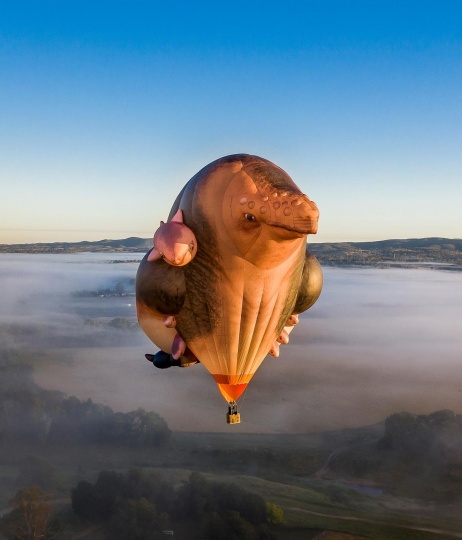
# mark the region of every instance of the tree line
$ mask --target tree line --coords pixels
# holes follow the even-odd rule
[[[211,482],[198,472],[191,473],[188,480],[175,487],[161,480],[157,474],[136,469],[125,474],[109,471],[100,472],[95,483],[81,481],[72,491],[72,508],[79,518],[87,522],[101,524],[107,537],[116,540],[148,540],[159,538],[159,532],[167,528],[186,527],[191,533],[191,538],[198,538],[218,540],[273,540],[277,538],[271,527],[283,524],[283,511],[274,504],[266,502],[263,498],[234,484]]]
[[[50,444],[111,444],[136,446],[145,445],[159,446],[170,438],[170,430],[165,420],[155,412],[148,412],[141,408],[127,413],[115,412],[109,407],[94,402],[90,399],[82,401],[75,397],[67,397],[62,392],[45,390],[34,383],[32,368],[20,361],[20,356],[16,353],[1,353],[0,358],[0,442],[20,441]]]

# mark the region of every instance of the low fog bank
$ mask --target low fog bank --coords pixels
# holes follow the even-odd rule
[[[137,262],[124,262],[128,260],[141,259],[142,254],[122,254],[31,255],[0,255],[0,334],[2,347],[24,348],[41,350],[59,347],[68,347],[116,345],[122,346],[139,343],[139,335],[121,338],[119,327],[134,329],[137,325],[134,292],[134,284]]]
[[[374,423],[395,412],[403,411],[424,414],[445,408],[462,413],[462,274],[425,270],[409,270],[349,269],[325,269],[325,286],[318,303],[302,318],[299,327],[293,331],[289,345],[284,348],[280,358],[266,360],[248,393],[254,401],[274,403],[272,422],[280,420],[286,430],[302,431],[304,427],[319,430],[352,427]]]
[[[462,346],[462,274],[430,270],[326,268],[324,290],[317,304],[304,315],[278,359],[267,357],[238,404],[243,418],[241,425],[227,426],[225,422],[226,406],[212,378],[200,364],[187,369],[157,370],[145,360],[144,353],[156,350],[143,333],[132,327],[136,316],[132,285],[138,263],[118,261],[141,259],[142,254],[115,254],[43,255],[0,255],[0,347],[18,347],[34,364],[36,382],[46,388],[59,390],[82,399],[91,398],[116,410],[129,411],[140,407],[155,411],[165,418],[171,429],[191,431],[288,432],[319,431],[372,424],[393,413],[405,410],[413,413],[426,414],[444,407],[462,413],[462,370],[459,363]]]

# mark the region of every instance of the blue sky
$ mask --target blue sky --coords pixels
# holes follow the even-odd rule
[[[152,235],[186,181],[202,167],[220,156],[240,152],[257,154],[279,164],[321,209],[319,233],[308,241],[350,241],[433,236],[462,237],[462,3],[458,1],[380,1],[192,2],[5,2],[0,0],[0,243],[88,240]]]

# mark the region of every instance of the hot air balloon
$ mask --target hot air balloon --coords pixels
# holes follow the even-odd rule
[[[316,204],[303,194],[286,172],[268,160],[252,155],[238,154],[221,158],[209,164],[192,177],[176,198],[166,223],[162,222],[154,237],[154,246],[141,261],[136,278],[137,315],[141,328],[160,351],[154,355],[145,356],[159,368],[174,366],[186,367],[199,362],[210,372],[228,405],[227,423],[239,423],[237,401],[268,353],[278,358],[280,345],[288,343],[290,333],[298,321],[298,315],[313,305],[319,297],[322,286],[322,271],[317,259],[306,249],[306,235],[316,233],[319,215]]]

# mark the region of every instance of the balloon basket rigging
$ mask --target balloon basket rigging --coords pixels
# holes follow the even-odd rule
[[[232,401],[228,403],[228,412],[226,415],[226,419],[228,424],[236,424],[240,423],[240,414],[238,411],[237,407],[237,403],[236,401]]]

